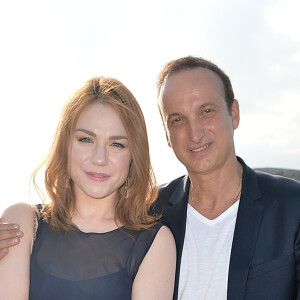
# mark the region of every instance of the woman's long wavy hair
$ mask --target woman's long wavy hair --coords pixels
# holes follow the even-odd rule
[[[117,224],[121,224],[129,229],[136,230],[140,230],[148,228],[152,226],[159,216],[150,216],[148,213],[150,207],[155,200],[157,195],[157,188],[155,178],[150,160],[148,140],[146,126],[143,114],[140,107],[132,93],[119,81],[113,78],[96,77],[87,81],[70,99],[64,106],[56,131],[54,139],[48,155],[41,165],[33,171],[32,180],[35,188],[39,190],[36,180],[37,172],[45,165],[45,187],[50,200],[48,204],[44,203],[42,211],[42,217],[53,229],[67,231],[72,229],[72,217],[75,207],[75,197],[72,179],[70,177],[68,166],[70,139],[74,131],[75,126],[79,116],[84,109],[95,103],[100,103],[111,105],[118,113],[123,123],[127,133],[130,147],[132,154],[132,160],[127,178],[123,185],[118,189],[118,197],[115,209],[115,219]]]

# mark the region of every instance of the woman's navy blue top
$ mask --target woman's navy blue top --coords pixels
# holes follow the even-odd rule
[[[30,274],[30,300],[90,300],[94,299],[117,300],[131,300],[132,285],[140,265],[162,224],[158,223],[148,230],[136,231],[132,231],[122,227],[106,233],[85,233],[76,228],[68,232],[52,230],[47,223],[40,219],[38,227],[31,257]]]

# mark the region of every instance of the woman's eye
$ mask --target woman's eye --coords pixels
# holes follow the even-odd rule
[[[86,137],[82,138],[80,138],[79,141],[85,143],[92,143],[92,140],[90,138]]]
[[[125,146],[123,144],[115,142],[116,143],[112,143],[111,146],[118,148],[125,148]]]

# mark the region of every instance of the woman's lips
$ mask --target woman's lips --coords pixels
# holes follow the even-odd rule
[[[103,182],[110,178],[110,176],[108,174],[95,172],[86,172],[87,176],[92,180],[98,182]]]

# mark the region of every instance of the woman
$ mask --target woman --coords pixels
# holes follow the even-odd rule
[[[11,249],[6,257],[0,262],[0,295],[5,295],[5,299],[66,299],[172,299],[175,269],[175,243],[169,229],[156,222],[157,218],[148,215],[148,209],[156,197],[155,183],[150,161],[146,128],[142,112],[135,98],[121,82],[111,78],[100,77],[89,80],[65,105],[58,125],[54,141],[45,163],[45,186],[51,202],[33,209],[29,205],[20,203],[10,207],[3,214],[2,221],[8,223],[17,222],[25,233],[19,244]],[[36,186],[36,174],[41,167],[34,172],[33,181]]]

